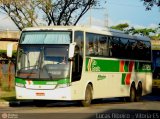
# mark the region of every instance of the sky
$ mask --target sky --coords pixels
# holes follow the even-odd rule
[[[151,11],[146,11],[145,6],[142,4],[144,3],[139,1],[141,0],[107,0],[107,4],[103,7],[106,9],[92,9],[91,12],[92,13],[88,12],[83,18],[80,22],[80,24],[85,24],[85,23],[87,20],[90,25],[90,14],[91,14],[92,17],[91,22],[92,25],[104,26],[105,24],[104,20],[105,21],[108,21],[108,26],[113,26],[122,23],[127,23],[131,26],[143,28],[144,27],[157,27],[157,26],[160,22],[160,8],[154,7],[153,7]],[[104,17],[104,16],[108,16],[109,17]],[[107,14],[109,15],[106,15]]]
[[[146,28],[154,27],[152,28],[157,27],[160,22],[160,8],[154,7],[153,7],[151,11],[146,11],[144,5],[143,7],[143,2],[140,2],[140,0],[107,0],[107,2],[104,6],[103,8],[99,8],[99,9],[96,8],[89,11],[81,18],[78,24],[82,25],[86,25],[90,24],[96,26],[104,26],[108,25],[109,26],[113,26],[122,23],[128,23],[132,28],[132,26],[137,28],[141,27],[140,28],[148,27]],[[17,29],[13,22],[12,22],[10,18],[5,15],[0,13],[0,30],[7,30],[5,29],[11,30],[15,30]],[[105,0],[99,0],[102,2]],[[90,19],[91,17],[91,21],[90,23]]]

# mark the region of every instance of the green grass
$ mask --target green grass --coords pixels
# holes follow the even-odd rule
[[[16,90],[11,90],[13,91],[0,91],[0,101],[12,101],[16,100],[15,91]]]
[[[14,75],[12,75],[10,86],[9,88],[8,77],[8,75],[6,74],[4,75],[0,78],[0,101],[12,101],[16,100],[15,92],[14,85]]]
[[[0,89],[3,91],[10,91],[14,90],[14,75],[11,75],[11,81],[9,84],[8,74],[3,74],[3,75],[0,79]]]
[[[8,50],[0,50],[0,56],[5,55],[6,55],[7,51]],[[14,50],[13,53],[13,57],[16,57],[17,53],[18,52]]]

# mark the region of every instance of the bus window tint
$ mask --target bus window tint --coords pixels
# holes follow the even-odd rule
[[[129,49],[128,50],[129,43],[128,39],[120,38],[119,47],[120,58],[128,58],[130,56]]]
[[[95,54],[94,49],[93,35],[91,33],[87,33],[86,36],[86,55],[92,56],[91,55],[93,56]]]
[[[115,37],[112,37],[112,40],[110,36],[110,47],[109,45],[110,49],[110,56],[113,57],[119,57],[120,53],[119,55],[119,38]]]
[[[131,59],[137,59],[136,56],[137,51],[135,49],[136,45],[136,41],[134,40],[129,40],[127,47],[128,52],[127,50],[128,53],[128,57],[126,58]]]
[[[139,40],[126,38],[111,36],[97,34],[91,33],[87,33],[86,36],[86,55],[88,56],[105,57],[109,57],[125,59],[138,60],[150,60],[151,54],[151,50],[150,52],[151,46],[150,42]]]
[[[89,56],[102,56],[100,57],[108,56],[108,51],[109,53],[108,48],[108,41],[107,36],[102,35],[98,34],[87,33],[86,36],[86,55]]]
[[[103,56],[108,56],[109,51],[108,48],[108,39],[107,38],[109,37],[105,36],[99,36],[99,40],[98,49],[98,55]]]
[[[72,75],[72,81],[77,81],[81,79],[82,65],[83,67],[82,63],[83,65],[83,48],[84,44],[83,39],[84,41],[83,37],[84,39],[83,35],[84,36],[82,31],[75,31],[75,40],[76,44],[75,49],[73,60]]]
[[[83,54],[84,50],[83,52],[84,48],[83,50],[84,43],[83,38],[84,36],[82,31],[76,31],[75,34],[75,40],[76,44],[79,48],[79,53],[83,58]]]
[[[135,57],[139,60],[143,60],[145,56],[145,48],[144,50],[145,46],[144,42],[140,41],[136,41],[135,52]]]
[[[146,47],[145,48],[145,58],[144,56],[145,60],[151,60],[151,52],[150,48],[151,50],[151,46],[150,42],[144,42]]]

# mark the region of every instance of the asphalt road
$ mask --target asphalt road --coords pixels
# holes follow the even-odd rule
[[[96,119],[101,119],[105,118],[110,119],[131,119],[159,119],[160,117],[160,96],[154,95],[149,95],[144,97],[143,97],[142,101],[138,102],[131,103],[127,102],[123,102],[117,98],[105,99],[99,102],[97,102],[93,103],[90,107],[81,107],[75,102],[54,102],[50,103],[45,107],[37,107],[32,103],[21,103],[21,105],[12,105],[12,107],[0,107],[0,119]]]

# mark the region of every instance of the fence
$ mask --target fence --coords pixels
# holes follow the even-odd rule
[[[4,61],[0,61],[0,90],[5,91],[10,91],[14,89],[14,81],[15,71],[15,67],[14,63],[10,61],[6,64]]]

